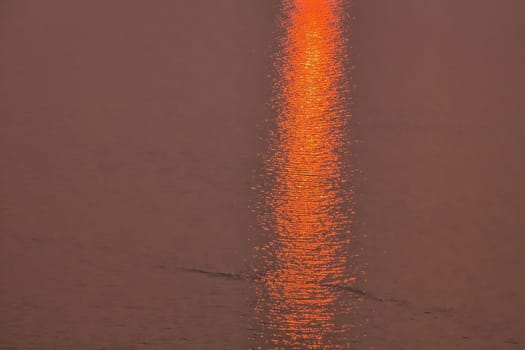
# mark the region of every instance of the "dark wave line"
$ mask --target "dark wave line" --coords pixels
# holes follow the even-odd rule
[[[203,269],[183,267],[179,267],[178,269],[184,272],[191,273],[196,273],[205,275],[211,277],[227,279],[231,280],[244,281],[250,281],[264,279],[264,276],[254,276],[246,274],[205,270]],[[402,299],[386,298],[382,298],[375,295],[367,291],[357,288],[349,286],[337,285],[326,285],[327,287],[331,287],[346,291],[353,294],[366,299],[375,301],[380,302],[391,302],[397,304],[404,305],[408,303],[407,301]]]

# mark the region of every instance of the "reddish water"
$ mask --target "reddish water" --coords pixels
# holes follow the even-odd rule
[[[0,9],[0,349],[68,350],[73,349],[154,350],[248,349],[254,336],[264,349],[294,342],[296,348],[340,346],[349,340],[354,350],[523,349],[525,342],[525,280],[520,279],[525,261],[524,129],[525,1],[435,1],[403,0],[353,1],[352,37],[354,73],[360,86],[353,90],[352,130],[361,142],[352,144],[352,161],[368,178],[355,190],[360,199],[354,206],[348,185],[338,181],[351,165],[337,163],[347,155],[317,137],[348,122],[346,107],[321,98],[331,111],[341,109],[341,120],[330,111],[324,125],[306,94],[337,97],[345,89],[340,50],[325,58],[338,68],[332,69],[313,54],[316,50],[339,47],[341,14],[336,6],[322,11],[320,2],[301,2],[313,11],[293,11],[289,0],[153,1],[79,1],[3,0]],[[256,222],[249,208],[253,173],[265,144],[257,138],[257,129],[269,115],[265,106],[271,91],[269,67],[276,15],[281,17],[281,49],[275,58],[279,67],[274,133],[266,164],[270,176],[261,193],[269,198],[260,212],[273,234],[262,234],[274,249],[258,254],[269,279],[255,279],[258,293],[256,330],[250,327],[254,305],[247,302],[252,295],[246,261],[253,255],[250,228]],[[374,295],[350,310],[336,288],[324,288],[355,276],[355,267],[339,271],[342,261],[330,260],[328,252],[349,247],[346,260],[361,243],[367,267],[366,291]],[[314,15],[316,31],[325,30],[324,37],[306,39],[304,27]],[[357,217],[337,215],[343,205],[358,211]],[[350,329],[351,338],[340,333],[356,321],[365,325]],[[296,65],[303,61],[316,62],[316,69]],[[336,90],[318,87],[327,81],[336,83]],[[344,135],[335,136],[330,142],[348,143]],[[308,123],[291,118],[300,114],[311,117]],[[315,134],[306,143],[301,128]],[[314,234],[321,231],[337,231],[332,237]],[[355,241],[363,231],[369,236],[363,243]],[[297,48],[308,43],[311,56]],[[320,83],[310,87],[305,77]],[[319,150],[320,158],[306,156]]]

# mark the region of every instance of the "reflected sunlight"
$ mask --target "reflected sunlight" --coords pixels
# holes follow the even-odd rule
[[[267,241],[261,248],[259,273],[263,276],[257,285],[257,302],[256,311],[261,331],[259,347],[276,349],[288,348],[325,349],[349,348],[348,319],[350,304],[339,287],[351,283],[352,279],[349,254],[350,230],[353,212],[351,183],[351,160],[349,131],[350,99],[346,33],[344,27],[346,9],[341,1],[311,0],[284,1],[283,11],[281,47],[275,59],[277,74],[274,105],[277,115],[265,163],[265,182],[261,190],[260,222],[266,231]]]

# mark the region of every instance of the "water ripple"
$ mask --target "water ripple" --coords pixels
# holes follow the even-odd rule
[[[352,159],[349,132],[350,110],[350,87],[347,32],[348,4],[343,1],[311,0],[284,0],[282,8],[280,48],[275,58],[277,77],[274,87],[275,124],[270,136],[265,161],[264,178],[259,189],[261,199],[258,208],[260,226],[264,232],[264,242],[256,250],[256,273],[266,276],[255,283],[256,297],[255,313],[258,332],[255,347],[267,349],[337,349],[350,347],[349,331],[351,307],[356,298],[349,298],[341,286],[351,286],[356,278],[351,259],[352,223],[355,212],[352,185]]]

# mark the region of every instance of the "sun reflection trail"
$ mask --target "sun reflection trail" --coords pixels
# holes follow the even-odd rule
[[[275,108],[277,115],[274,129],[270,137],[268,154],[265,160],[265,179],[261,186],[260,225],[266,232],[266,242],[259,247],[257,274],[262,277],[256,284],[256,312],[260,333],[256,345],[263,349],[349,349],[348,329],[349,299],[340,287],[349,285],[352,281],[350,254],[351,223],[354,213],[352,204],[350,143],[348,134],[350,114],[348,108],[350,99],[346,33],[345,28],[347,8],[342,0],[283,0],[283,7],[281,48],[276,58]]]

